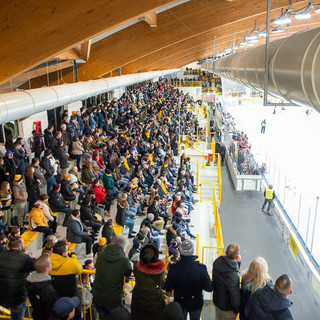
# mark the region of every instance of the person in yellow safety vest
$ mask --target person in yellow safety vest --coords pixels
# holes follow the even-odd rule
[[[264,213],[264,208],[267,203],[268,205],[267,210],[267,214],[270,215],[270,208],[274,198],[275,198],[275,192],[273,190],[273,185],[269,185],[269,188],[264,191],[264,195],[265,199],[264,203],[261,209]]]

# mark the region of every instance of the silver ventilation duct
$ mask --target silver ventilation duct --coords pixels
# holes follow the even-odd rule
[[[281,97],[290,102],[300,105],[313,107],[320,113],[320,27],[296,33],[288,37],[275,40],[270,42],[269,61],[269,77],[268,92],[276,96]],[[202,67],[207,70],[215,73],[219,75],[241,83],[256,90],[264,91],[265,61],[265,44],[260,46],[243,51],[212,62],[205,63]]]
[[[169,69],[171,70],[156,71],[119,76],[111,78],[104,78],[97,80],[92,80],[88,81],[36,89],[16,91],[10,93],[0,94],[0,124],[26,117],[36,113],[48,110],[77,101],[82,100],[122,87],[128,86],[132,84],[146,81],[155,78],[177,72],[181,69]]]

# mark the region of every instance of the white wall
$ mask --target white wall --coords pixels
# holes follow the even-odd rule
[[[181,90],[185,93],[189,93],[194,99],[199,100],[197,99],[202,99],[201,87],[179,87],[180,91]]]
[[[125,87],[120,87],[122,88],[114,89],[113,94],[113,99],[114,97],[118,99],[119,99],[125,91]]]
[[[82,101],[78,101],[65,105],[65,110],[68,110],[68,115],[70,116],[72,115],[72,111],[80,111],[80,109],[82,106]]]
[[[19,119],[19,136],[23,138],[27,142],[28,138],[32,136],[31,132],[34,130],[33,126],[33,122],[36,122],[41,121],[42,127],[42,133],[48,126],[48,122],[47,111],[42,111],[44,112],[37,113],[32,115],[25,119],[21,121]]]

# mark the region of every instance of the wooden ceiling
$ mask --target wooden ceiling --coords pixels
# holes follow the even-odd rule
[[[189,1],[169,0],[142,0],[138,1],[126,0],[64,1],[58,0],[44,1],[31,0],[27,1],[14,0],[0,2],[0,35],[3,44],[0,53],[0,87],[5,88],[20,81],[27,81],[21,88],[35,88],[43,86],[74,82],[74,70],[72,60],[84,60],[85,63],[78,64],[78,81],[84,81],[108,76],[120,67],[123,74],[180,67],[213,54],[213,36],[216,36],[216,50],[223,50],[233,43],[233,34],[235,30],[235,39],[240,42],[247,32],[251,31],[256,23],[260,30],[265,28],[267,0],[193,0]],[[320,15],[313,14],[311,20],[293,20],[286,33],[289,34],[320,25]],[[281,8],[288,8],[289,0],[272,0],[271,19],[281,15]],[[295,10],[307,5],[307,1],[293,1]],[[96,37],[110,31],[109,35],[97,41]],[[282,37],[287,34],[280,33],[271,37]],[[56,58],[57,64],[51,65]],[[28,71],[36,66],[36,70]],[[50,65],[45,63],[51,61]]]

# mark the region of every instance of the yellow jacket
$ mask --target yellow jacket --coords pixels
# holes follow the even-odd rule
[[[160,186],[163,192],[166,194],[168,193],[164,183],[165,182],[161,181]]]
[[[127,158],[125,158],[123,163],[126,170],[130,171],[130,167],[129,167]]]
[[[29,229],[32,230],[38,226],[47,226],[47,221],[45,217],[42,209],[39,209],[34,207],[29,214],[28,221],[29,225]]]
[[[50,274],[53,275],[67,275],[74,274],[79,275],[81,274],[83,269],[82,266],[77,259],[76,255],[72,255],[72,257],[65,257],[58,254],[53,253],[49,256],[52,262],[52,270]]]

